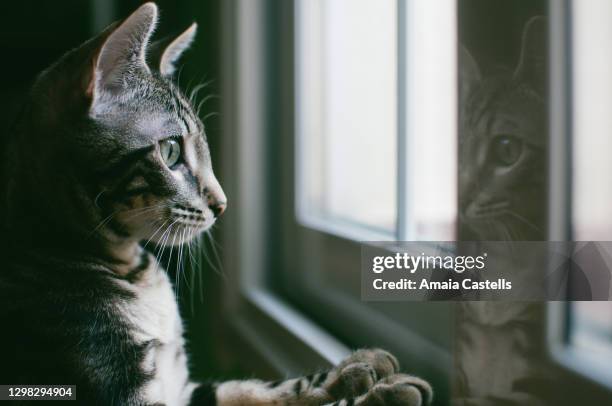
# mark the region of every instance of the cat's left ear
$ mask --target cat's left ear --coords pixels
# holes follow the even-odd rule
[[[514,77],[519,80],[526,82],[539,91],[543,91],[547,87],[548,73],[548,21],[546,17],[542,16],[537,16],[530,19],[526,24],[523,32],[521,52],[518,65],[514,73]]]
[[[465,105],[470,95],[478,86],[482,80],[482,75],[479,67],[476,61],[466,47],[459,43],[458,65],[459,67],[459,101],[461,106]]]
[[[157,66],[161,75],[167,77],[172,75],[176,69],[175,65],[184,52],[189,48],[195,38],[197,31],[197,24],[193,23],[181,34],[175,38],[168,38],[154,42],[150,45],[148,55],[149,53],[148,59],[153,67]]]
[[[132,76],[138,71],[150,72],[145,59],[148,44],[157,22],[158,14],[157,6],[153,3],[146,3],[141,6],[111,32],[106,37],[95,59],[93,76],[90,91],[94,97],[99,93],[104,92],[116,93],[124,90],[129,84]]]

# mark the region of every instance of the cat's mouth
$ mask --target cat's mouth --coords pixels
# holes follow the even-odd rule
[[[150,241],[163,246],[179,246],[188,243],[205,231],[211,228],[214,224],[216,219],[211,210],[207,209],[201,209],[179,204],[171,204],[160,219],[152,221],[149,227],[149,237],[144,237],[148,242]]]
[[[465,214],[468,219],[478,220],[482,219],[483,220],[493,218],[505,213],[508,211],[511,205],[509,201],[505,200],[498,200],[494,201],[490,201],[482,203],[476,203],[474,202],[468,205],[465,211]]]
[[[202,228],[207,226],[207,219],[203,211],[203,210],[195,208],[184,206],[179,204],[175,204],[170,210],[171,216],[180,224],[185,227]]]
[[[178,241],[165,241],[163,245],[181,245],[188,242],[192,239],[210,228],[215,222],[215,217],[210,210],[197,208],[179,204],[174,204],[169,209],[169,213],[171,228],[174,228],[174,233],[179,236]]]

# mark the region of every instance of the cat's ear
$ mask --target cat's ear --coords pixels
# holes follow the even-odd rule
[[[90,91],[95,92],[107,91],[114,92],[122,90],[126,86],[129,79],[129,75],[138,70],[149,71],[146,61],[146,52],[148,43],[156,25],[158,12],[157,7],[154,3],[145,3],[136,10],[106,37],[95,59],[93,77]]]
[[[460,103],[463,105],[471,91],[482,81],[482,75],[477,63],[468,50],[464,46],[460,44],[459,47],[458,63],[459,69],[459,93]]]
[[[534,88],[539,91],[545,90],[547,84],[548,70],[548,48],[547,44],[548,36],[548,21],[546,17],[541,16],[537,16],[532,18],[527,22],[523,31],[521,51],[518,65],[514,73],[515,79],[528,83]]]
[[[197,30],[197,24],[193,23],[181,34],[175,38],[171,37],[152,43],[149,49],[149,60],[153,67],[157,67],[162,76],[170,76],[175,72],[176,68],[175,64],[186,50],[189,48],[195,38]]]

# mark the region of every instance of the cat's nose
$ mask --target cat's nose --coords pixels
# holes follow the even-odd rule
[[[215,217],[218,217],[223,214],[227,206],[227,202],[216,202],[212,204],[209,207],[212,211]]]
[[[204,188],[202,192],[205,197],[208,206],[213,213],[215,217],[219,217],[223,214],[227,207],[227,198],[222,189],[219,183],[212,173],[211,171],[205,182],[206,186]]]

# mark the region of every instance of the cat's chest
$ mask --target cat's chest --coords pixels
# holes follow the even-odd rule
[[[179,405],[184,403],[189,395],[187,360],[184,349],[183,328],[172,286],[166,272],[153,261],[148,269],[144,270],[137,280],[131,282],[122,281],[123,286],[134,295],[132,299],[118,304],[120,313],[129,326],[129,330],[133,340],[146,348],[141,364],[141,369],[151,377],[143,389],[142,396],[147,403],[161,403],[169,405]]]
[[[133,298],[119,303],[118,307],[121,314],[129,324],[132,337],[139,343],[143,343],[154,340],[160,344],[168,344],[177,340],[182,341],[183,328],[172,286],[167,275],[163,269],[155,263],[151,263],[148,268],[139,275],[137,280],[131,281],[122,281],[123,287],[133,294]]]

